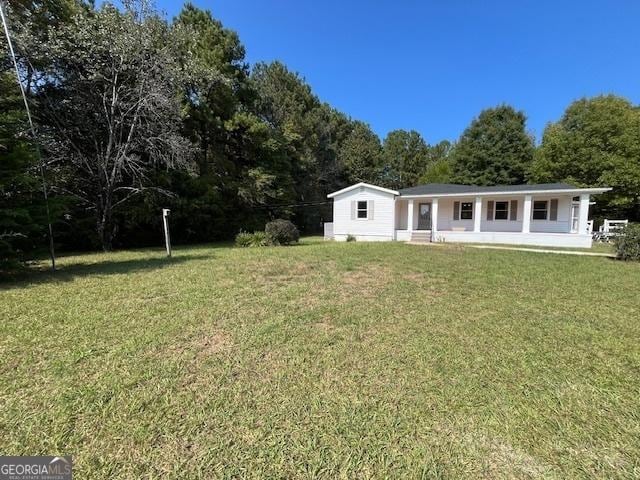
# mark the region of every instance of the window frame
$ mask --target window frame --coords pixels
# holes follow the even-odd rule
[[[550,200],[533,200],[531,210],[531,219],[535,221],[548,221],[550,214]],[[545,211],[545,218],[536,218],[535,215],[537,211]],[[545,205],[544,209],[536,209],[535,206],[536,203],[544,203]]]
[[[368,206],[368,201],[366,200],[356,200],[356,220],[367,220],[369,211]],[[364,212],[365,216],[364,217],[360,216],[360,212]],[[361,208],[360,205],[362,203],[364,204],[364,208]]]
[[[467,220],[473,220],[474,208],[474,203],[472,202],[462,202],[461,200],[460,204],[459,219],[460,221]],[[469,210],[465,211],[464,208],[465,204],[470,206]],[[469,215],[468,219],[463,216],[463,212],[469,214]]]
[[[493,220],[496,221],[509,221],[511,211],[510,200],[502,201],[503,200],[495,201],[494,199],[493,212]],[[497,207],[499,203],[503,203],[506,204],[506,210],[500,210],[500,212],[505,212],[507,217],[503,218],[497,218],[498,209]]]

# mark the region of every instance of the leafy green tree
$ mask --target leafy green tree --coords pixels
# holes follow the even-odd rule
[[[188,3],[176,18],[172,26],[177,44],[178,56],[184,76],[184,87],[182,91],[184,130],[198,147],[196,156],[200,175],[206,175],[224,167],[226,144],[228,133],[225,127],[226,122],[242,109],[242,102],[248,94],[248,68],[244,61],[245,50],[236,33],[223,27],[220,21],[213,18],[209,11],[202,10]]]
[[[28,127],[21,98],[14,74],[10,70],[0,75],[0,266],[9,264],[17,260],[21,260],[33,250],[44,231],[37,222],[43,220],[37,216],[42,208],[36,162],[32,146],[29,140]]]
[[[344,166],[349,183],[363,182],[374,183],[378,181],[381,172],[382,162],[382,149],[379,137],[373,132],[367,124],[358,121],[354,121],[352,130],[340,145],[339,156],[341,162]]]
[[[172,28],[178,41],[177,50],[186,84],[181,94],[183,106],[183,130],[196,146],[198,177],[186,178],[179,172],[171,173],[167,188],[176,193],[172,221],[180,226],[177,231],[186,233],[185,241],[218,239],[233,236],[239,228],[262,228],[269,215],[267,205],[290,202],[292,187],[289,164],[276,128],[257,114],[257,92],[249,78],[248,67],[244,61],[244,49],[236,33],[226,28],[207,11],[201,10],[188,3],[174,21]]]
[[[29,258],[37,248],[42,247],[46,239],[46,212],[43,198],[39,166],[20,91],[4,34],[0,34],[0,263],[5,265]],[[67,22],[72,14],[83,7],[82,3],[71,0],[14,0],[10,4],[3,3],[7,17],[22,80],[27,92],[31,92],[39,80],[33,65],[39,65],[40,47],[48,41],[50,29],[56,28]],[[50,202],[54,215],[59,213],[60,199],[53,197]],[[32,57],[28,59],[24,56],[24,44],[35,48]]]
[[[516,110],[506,104],[497,107],[484,110],[472,122],[459,139],[452,154],[453,158],[453,181],[457,183],[476,185],[520,184],[525,182],[525,175],[533,161],[534,149],[533,139],[525,130],[526,117],[524,113]]]
[[[635,220],[640,220],[640,108],[631,104],[628,100],[611,95],[578,100],[569,106],[559,122],[548,125],[545,131],[529,175],[530,180],[536,182],[552,182],[561,181],[575,184],[579,186],[611,186],[615,188],[612,192],[598,197],[597,208],[601,214],[628,217]]]
[[[275,128],[290,165],[295,198],[299,204],[315,204],[310,207],[300,206],[295,212],[295,223],[307,231],[319,228],[321,219],[329,217],[328,205],[320,209],[318,204],[326,202],[326,194],[342,185],[343,169],[338,156],[340,146],[351,130],[350,123],[346,117],[320,101],[312,92],[308,84],[297,74],[290,71],[280,61],[269,64],[258,63],[253,69],[251,78],[257,92],[256,109],[258,115]]]
[[[450,183],[452,178],[453,165],[452,164],[451,154],[453,146],[449,141],[445,140],[433,146],[429,146],[428,153],[428,163],[426,169],[422,174],[418,183]]]
[[[98,240],[103,250],[111,250],[118,226],[113,215],[134,197],[149,188],[156,188],[148,179],[156,168],[188,168],[190,158],[190,144],[181,135],[180,109],[176,96],[181,78],[174,50],[175,42],[165,22],[154,14],[133,4],[123,12],[107,4],[97,11],[81,12],[73,16],[70,22],[50,33],[50,42],[41,50],[50,63],[42,69],[42,77],[48,82],[37,89],[36,95],[43,106],[40,110],[41,121],[47,126],[46,134],[48,139],[46,153],[58,169],[58,188],[71,195],[83,206],[94,213]]]
[[[419,133],[415,131],[396,130],[388,133],[383,142],[383,146],[384,168],[382,176],[382,182],[387,186],[394,188],[401,188],[416,185],[427,167],[428,161],[429,147]]]

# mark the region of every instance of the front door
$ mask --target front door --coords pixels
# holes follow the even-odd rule
[[[579,224],[579,204],[573,203],[571,209],[571,233],[576,233],[578,232]]]
[[[431,203],[419,203],[419,209],[418,230],[431,230]]]

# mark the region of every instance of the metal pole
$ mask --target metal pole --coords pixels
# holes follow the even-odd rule
[[[169,209],[162,209],[163,222],[165,242],[166,251],[168,257],[171,257],[172,252],[171,251],[171,245],[168,218],[170,211]]]
[[[2,21],[10,54],[14,65],[17,79],[24,103],[32,136],[34,142],[39,163],[39,168],[41,179],[47,219],[49,238],[49,250],[52,270],[55,271],[56,267],[55,262],[55,256],[53,232],[49,204],[44,164],[42,158],[40,147],[30,112],[30,110],[25,91],[19,73],[19,69],[10,36],[7,22],[4,11],[2,0],[0,0],[0,17]]]

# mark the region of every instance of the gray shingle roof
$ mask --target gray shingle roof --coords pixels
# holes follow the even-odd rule
[[[434,183],[416,186],[399,190],[400,196],[417,195],[457,194],[474,193],[511,192],[525,191],[548,190],[564,190],[578,188],[572,185],[564,183],[535,184],[515,185],[485,186],[462,185],[456,184],[443,184]]]

